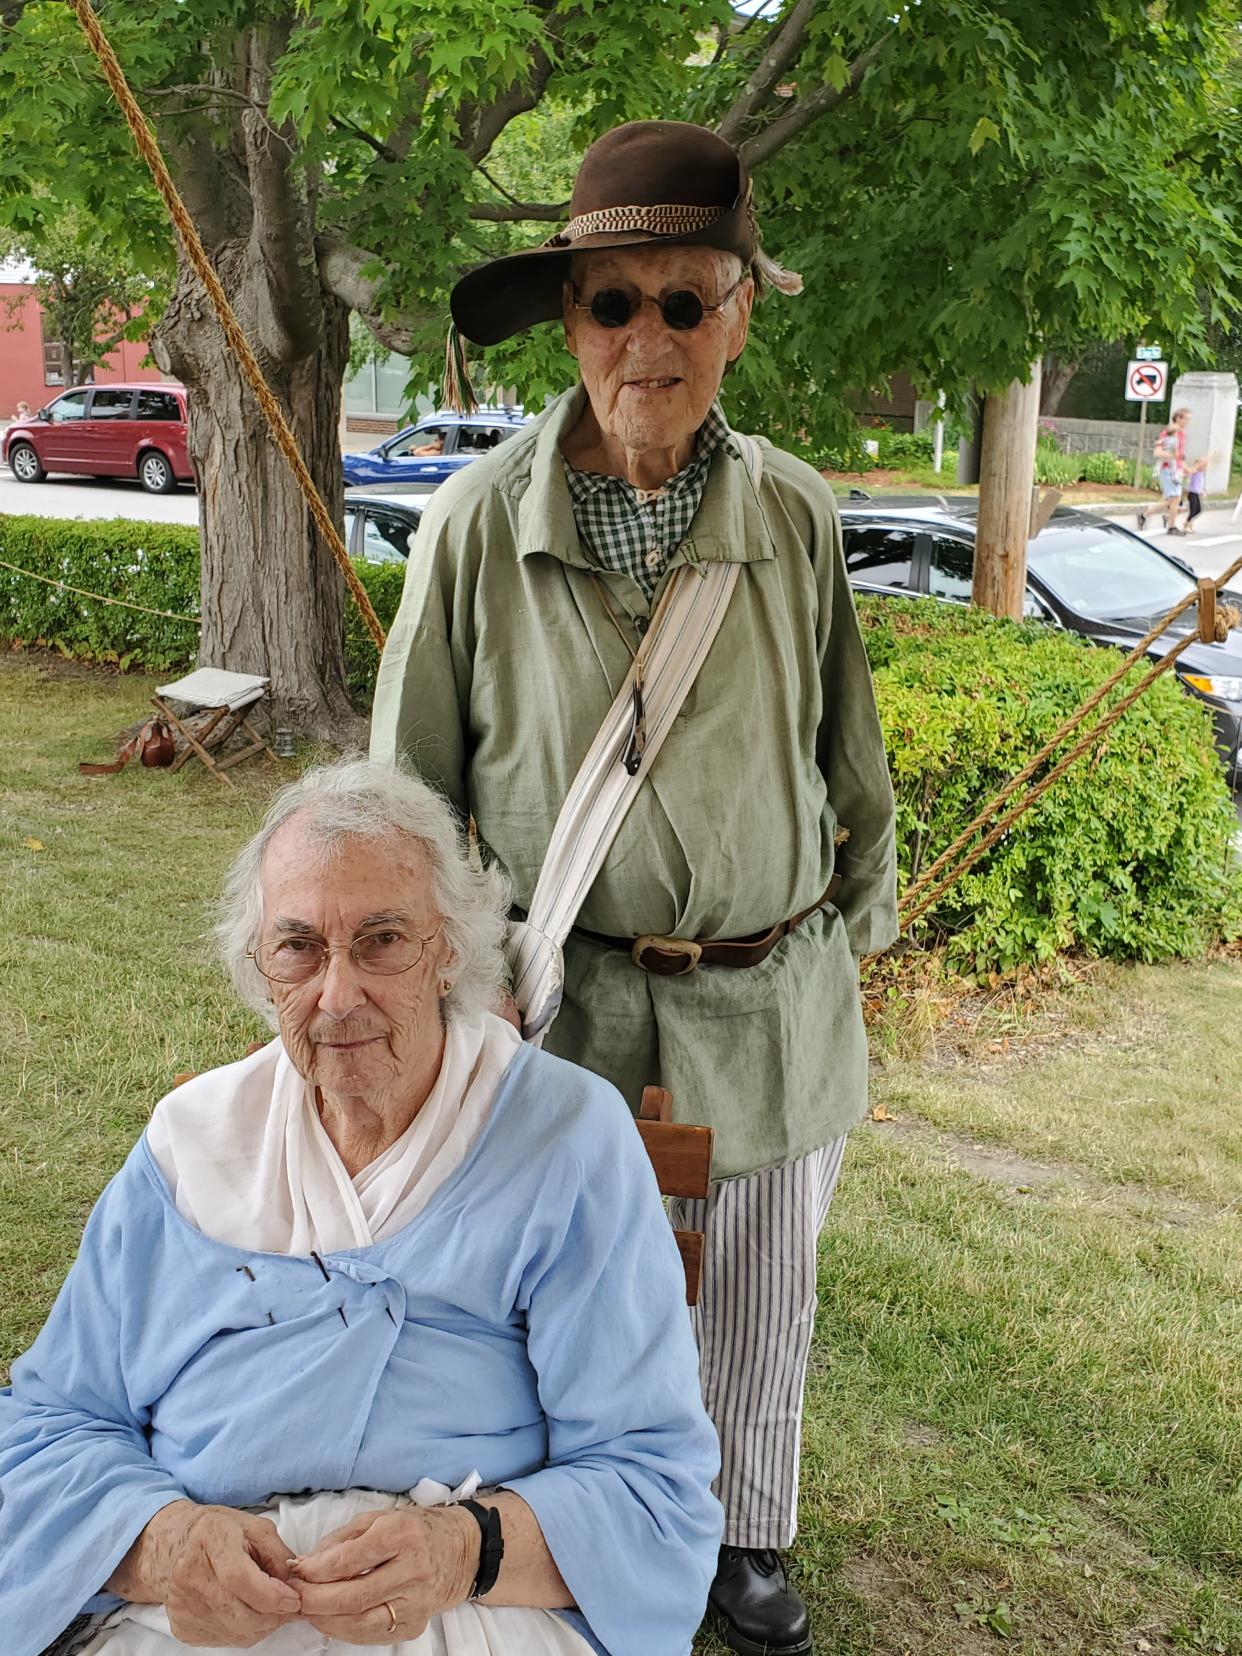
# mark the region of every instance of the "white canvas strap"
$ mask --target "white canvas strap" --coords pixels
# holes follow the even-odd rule
[[[563,982],[561,948],[629,808],[643,784],[717,634],[741,571],[739,563],[715,561],[701,566],[683,565],[673,573],[635,660],[576,775],[557,818],[526,920],[512,925],[508,945],[514,997],[522,1013],[524,1038],[539,1044],[559,1009]],[[646,732],[645,748],[633,773],[623,764],[633,727],[634,683],[640,673]],[[735,433],[730,437],[738,446],[757,490],[762,474],[762,452],[754,439]]]

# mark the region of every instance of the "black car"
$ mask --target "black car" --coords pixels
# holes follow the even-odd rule
[[[1126,529],[1089,512],[1061,507],[1028,546],[1024,614],[1126,652],[1197,585],[1191,567]],[[971,599],[977,503],[940,500],[935,504],[877,500],[842,502],[841,516],[850,583],[857,592],[906,597],[928,596],[963,605]],[[1235,630],[1224,643],[1190,645],[1173,667],[1181,684],[1210,708],[1231,786],[1242,786],[1242,631]],[[1197,613],[1191,608],[1147,650],[1154,660],[1197,627]],[[1242,593],[1224,592],[1221,597],[1242,609]]]
[[[407,491],[396,486],[386,490],[364,489],[346,489],[344,500],[344,540],[350,556],[374,563],[405,562],[419,524],[423,507],[428,497],[426,491]]]

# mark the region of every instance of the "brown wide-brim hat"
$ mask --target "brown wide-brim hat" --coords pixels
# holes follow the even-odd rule
[[[759,251],[748,176],[736,149],[717,134],[696,124],[668,121],[642,121],[625,124],[600,137],[584,155],[572,192],[569,220],[564,229],[536,247],[492,261],[469,272],[454,287],[449,304],[458,333],[479,346],[494,345],[535,324],[561,318],[563,283],[569,278],[571,254],[596,249],[648,245],[700,245],[736,254],[748,270]]]

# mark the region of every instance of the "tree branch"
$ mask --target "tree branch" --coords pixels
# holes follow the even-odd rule
[[[403,86],[409,96],[408,106],[385,141],[385,147],[399,161],[406,159],[413,140],[421,125],[428,83],[427,73],[419,71],[409,77]]]
[[[559,220],[567,214],[569,202],[557,203],[523,203],[498,181],[481,162],[476,161],[476,169],[499,194],[503,196],[508,205],[485,202],[471,203],[470,214],[472,218],[496,222],[542,220]]]
[[[736,16],[718,26],[718,41],[709,68],[714,68],[723,58],[730,47],[735,45],[763,14],[757,10],[752,12],[738,23]]]
[[[377,255],[334,236],[322,235],[316,239],[316,253],[320,279],[326,289],[353,310],[363,313],[375,310],[386,277],[363,276],[364,267],[376,263]]]
[[[177,95],[202,96],[209,91],[212,97],[232,99],[245,106],[255,107],[254,101],[248,93],[210,81],[206,83],[136,88],[136,95],[143,101]]]
[[[370,330],[384,347],[403,355],[411,354],[415,344],[416,332],[433,320],[430,315],[420,316],[408,312],[386,317],[380,314],[379,301],[387,277],[363,276],[364,267],[376,262],[376,255],[337,238],[324,236],[317,239],[316,246],[319,279],[326,290],[360,315]]]
[[[247,73],[249,91],[257,107],[244,111],[242,123],[254,211],[250,238],[260,253],[267,280],[260,298],[260,323],[268,350],[280,361],[297,361],[311,354],[319,344],[322,319],[321,292],[314,250],[313,223],[305,172],[299,167],[294,131],[275,132],[266,111],[270,98],[273,67],[288,46],[293,23],[284,18],[273,24],[257,26],[250,33]]]
[[[468,214],[472,219],[499,222],[550,221],[558,222],[566,216],[569,203],[523,203],[515,200],[508,204],[484,202],[471,203]]]
[[[516,81],[490,105],[462,104],[457,112],[462,148],[476,164],[484,159],[504,128],[518,115],[534,108],[542,97],[554,69],[552,57],[542,43],[537,42],[532,46],[527,80]],[[554,46],[559,43],[560,30],[573,14],[567,13],[547,23],[546,34],[550,44]],[[551,9],[542,1],[543,9]]]
[[[768,160],[808,125],[855,94],[866,74],[878,59],[890,36],[886,35],[862,53],[850,66],[847,81],[841,89],[824,85],[799,100],[753,137],[739,146],[741,156],[748,170],[752,171]]]
[[[490,105],[482,108],[471,105],[464,106],[458,114],[463,120],[463,148],[473,162],[484,159],[504,128],[518,115],[534,108],[540,100],[553,71],[552,59],[539,45],[532,52],[530,80],[527,84],[515,82]]]
[[[797,0],[783,22],[774,30],[758,64],[738,96],[717,127],[720,136],[735,144],[745,127],[757,115],[788,68],[793,64],[805,45],[808,27],[818,0]]]
[[[218,148],[207,129],[197,123],[173,125],[165,119],[159,122],[161,142],[185,204],[209,252],[217,250],[225,241],[248,229],[252,211],[244,166],[233,144]]]
[[[352,122],[342,117],[330,116],[331,124],[339,130],[347,133],[368,145],[379,157],[387,162],[396,162],[401,158],[385,143],[368,133]]]

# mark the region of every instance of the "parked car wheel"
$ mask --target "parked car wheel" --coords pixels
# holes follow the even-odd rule
[[[138,468],[139,478],[146,491],[155,494],[169,494],[176,488],[176,481],[170,462],[159,450],[149,450],[140,457]]]
[[[46,473],[34,448],[26,443],[13,444],[9,454],[9,464],[17,480],[26,483],[35,483],[45,480]]]

